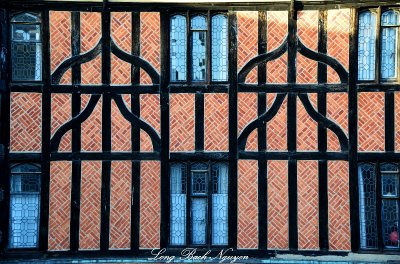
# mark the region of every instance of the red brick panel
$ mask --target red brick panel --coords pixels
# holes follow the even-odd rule
[[[82,150],[85,151],[101,151],[102,149],[102,99],[100,99],[97,104],[92,113],[86,121],[82,123],[82,130],[81,134]],[[81,109],[84,109],[89,101],[91,95],[82,95]]]
[[[160,136],[160,96],[156,94],[140,94],[140,104],[141,118],[152,126],[158,133]],[[151,140],[149,136],[145,131],[141,130],[140,133],[140,147],[141,151],[153,151],[153,146]]]
[[[159,248],[160,244],[160,171],[160,162],[156,161],[141,161],[141,179],[140,202],[140,235],[139,244],[140,248]]]
[[[288,168],[287,161],[272,161],[268,161],[268,236],[268,249],[288,249],[288,189],[287,180]]]
[[[318,123],[312,119],[305,109],[302,103],[298,97],[297,100],[297,147],[299,151],[308,150],[318,150],[318,144],[317,140],[318,136],[317,133],[318,127]],[[308,95],[310,101],[316,110],[317,108],[317,94],[313,93]]]
[[[339,61],[346,69],[348,69],[349,53],[349,36],[350,14],[350,9],[341,9],[339,10],[329,10],[328,13],[327,23],[328,37],[328,55],[333,57]],[[330,67],[328,67],[328,83],[336,83],[340,82],[339,78],[336,72]]]
[[[81,53],[85,53],[95,47],[95,45],[99,42],[102,33],[101,28],[101,13],[89,12],[81,12]],[[82,84],[101,84],[101,54],[93,60],[89,62],[82,64],[81,68],[82,76]]]
[[[318,11],[302,11],[298,13],[298,35],[300,40],[309,48],[313,50],[317,50],[318,40]],[[297,64],[297,83],[317,83],[317,67],[318,63],[303,56],[298,53]]]
[[[120,48],[131,55],[132,39],[132,30],[131,13],[125,12],[112,12],[111,17],[111,36],[114,41],[118,46]],[[111,84],[131,84],[131,69],[130,64],[119,59],[115,55],[111,55]]]
[[[338,124],[342,128],[344,132],[348,135],[348,97],[347,93],[327,93],[327,117]],[[328,129],[327,135],[328,151],[340,151],[340,146],[339,141],[337,137],[333,132]]]
[[[288,31],[288,24],[287,19],[288,15],[287,11],[268,11],[267,14],[267,50],[271,51],[277,48],[284,41]],[[267,81],[270,83],[287,83],[287,52],[284,55],[277,59],[268,63],[267,64]]]
[[[69,12],[50,11],[50,47],[51,69],[52,73],[61,63],[72,55],[71,50],[71,13]],[[71,72],[69,69],[63,76],[60,82],[62,84],[71,84]]]
[[[285,98],[279,110],[275,116],[267,124],[267,150],[287,150],[287,98]],[[269,109],[271,107],[276,97],[276,94],[267,94],[267,105]]]
[[[11,102],[10,117],[10,151],[13,152],[28,151],[37,152],[41,151],[41,131],[42,133],[41,124],[42,120],[41,113],[41,107],[42,101],[41,94],[27,93],[11,93],[10,98]]]
[[[51,251],[64,250],[68,250],[70,246],[70,207],[71,199],[70,201],[71,189],[71,180],[72,166],[70,161],[62,161],[60,162],[52,162],[50,170],[50,194],[49,217],[48,249]]]
[[[64,124],[71,119],[71,95],[67,94],[52,94],[51,97],[51,135],[53,136],[56,131]],[[71,141],[71,136],[72,134],[70,130],[61,138],[60,145],[58,151],[66,151],[70,152],[72,150]]]
[[[238,248],[258,248],[258,184],[258,165],[257,161],[251,160],[240,160],[238,163],[238,242]]]
[[[400,151],[400,93],[396,91],[395,96],[395,147],[396,151]]]
[[[111,131],[112,143],[111,141],[112,147],[112,151],[131,151],[131,123],[122,116],[121,112],[114,101],[112,101],[112,112],[111,125],[112,133]],[[123,95],[123,98],[129,110],[131,105],[130,95]]]
[[[194,151],[195,139],[194,140],[195,133],[195,116],[194,94],[171,94],[170,97],[170,151]]]
[[[87,250],[90,249],[99,249],[100,245],[100,219],[101,197],[101,168],[102,166],[100,161],[83,161],[81,169],[81,196],[80,219],[80,238],[79,248]]]
[[[358,98],[358,147],[359,151],[383,151],[384,149],[385,132],[384,129],[384,93],[359,93]]]
[[[252,11],[247,11],[245,12],[237,12],[238,34],[238,70],[242,68],[249,60],[258,55],[258,12]],[[257,69],[255,68],[247,75],[246,82],[249,83],[257,83]]]
[[[319,249],[319,242],[318,201],[318,161],[298,161],[297,173],[298,181],[298,232],[299,236],[298,239],[299,249]]]
[[[111,36],[116,44],[127,53],[131,53],[132,41],[132,28],[131,13],[129,12],[112,12],[111,15]]]
[[[131,161],[112,161],[111,176],[111,196],[110,200],[111,204],[110,209],[110,248],[115,249],[130,249],[130,238],[131,232],[130,228],[131,220],[131,182],[132,176]]]
[[[329,235],[329,246],[330,250],[350,250],[350,219],[349,198],[348,163],[345,161],[328,161],[328,199]]]
[[[205,150],[210,151],[228,151],[228,140],[229,135],[228,131],[229,109],[228,94],[205,94],[205,114],[204,118],[205,134]]]
[[[151,64],[158,71],[160,71],[160,42],[161,44],[160,35],[160,14],[157,12],[140,12],[141,32],[140,42],[141,48],[141,56]],[[152,84],[151,79],[145,71],[141,70],[141,84]]]
[[[238,136],[243,130],[243,129],[255,119],[257,118],[257,93],[238,93]],[[246,146],[246,150],[257,150],[258,147],[257,130],[254,130],[249,136],[247,140]]]

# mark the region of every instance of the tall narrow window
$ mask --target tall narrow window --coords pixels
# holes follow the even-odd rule
[[[37,16],[27,13],[16,15],[11,21],[12,31],[12,79],[15,81],[41,81],[42,62],[41,59],[42,56],[40,20]]]
[[[171,21],[170,28],[171,26],[170,35],[170,59],[171,63],[170,76],[171,81],[186,81],[186,44],[187,39],[186,32],[186,18],[181,15],[176,15],[171,17]]]
[[[204,163],[189,164],[175,164],[171,165],[170,176],[170,243],[171,246],[198,245],[227,245],[228,241],[228,167],[221,163],[211,165]],[[186,171],[186,166],[190,167],[190,171]]]
[[[358,53],[358,80],[375,80],[375,58],[376,54],[375,49],[376,23],[376,14],[370,11],[366,11],[361,13],[359,17],[359,25],[358,46],[359,44]]]
[[[398,13],[392,10],[390,10],[383,13],[381,19],[381,28],[382,26],[381,35],[381,77],[384,79],[392,79],[397,77],[397,42],[398,28],[399,24]]]
[[[376,186],[375,181],[376,177],[375,172],[375,166],[371,164],[363,164],[359,166],[359,173],[360,207],[360,220],[361,248],[366,249],[373,248],[371,249],[377,248],[378,241],[377,240],[377,227],[376,204],[376,191],[375,193]]]
[[[182,164],[174,164],[171,166],[170,183],[170,190],[171,194],[170,199],[171,212],[170,237],[171,237],[170,242],[171,245],[184,245],[186,242],[186,177],[185,166]]]
[[[227,81],[228,77],[228,47],[227,43],[228,35],[228,25],[227,16],[219,14],[212,17],[212,30],[211,28],[212,34],[212,81]]]
[[[207,21],[206,17],[202,16],[196,16],[191,19],[191,37],[192,59],[192,75],[193,81],[205,81],[206,79],[207,58],[206,57],[207,32]]]
[[[400,219],[399,208],[400,197],[399,193],[400,175],[398,164],[390,163],[384,163],[382,164],[360,164],[359,169],[360,210],[360,220],[361,248],[366,249],[373,249],[382,248],[390,250],[399,248],[399,223]]]
[[[39,222],[40,196],[40,168],[31,164],[23,164],[15,166],[11,170],[11,182],[10,205],[10,219],[9,246],[12,248],[34,248],[38,246]]]

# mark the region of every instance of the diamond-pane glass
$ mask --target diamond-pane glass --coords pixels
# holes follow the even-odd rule
[[[39,23],[37,24],[39,19],[30,14],[21,14],[12,20],[12,45],[11,49],[12,57],[12,79],[16,81],[37,81],[41,80],[41,65],[42,49],[40,41],[41,37],[40,32],[41,32]]]
[[[382,196],[385,197],[398,197],[399,195],[399,189],[398,191],[399,183],[399,174],[398,167],[394,164],[385,164],[381,165],[381,178],[382,182],[381,186],[382,190]]]
[[[40,194],[40,170],[38,167],[28,164],[22,164],[24,165],[19,165],[11,169],[11,183],[10,206],[10,211],[9,246],[12,248],[32,248],[38,246],[39,222]]]
[[[223,15],[217,15],[212,17],[212,26],[211,30],[212,40],[212,56],[211,60],[212,64],[212,81],[227,81],[228,77],[228,28],[227,17]]]
[[[226,164],[216,164],[212,166],[212,181],[213,185],[212,202],[212,245],[226,245],[228,242],[228,178],[228,168]]]
[[[172,164],[170,171],[170,188],[171,192],[170,203],[171,210],[170,211],[170,245],[184,245],[186,242],[185,237],[186,239],[186,175],[185,166],[182,164]]]
[[[376,205],[376,196],[375,169],[373,165],[369,164],[363,164],[359,166],[359,174],[360,206],[360,238],[361,248],[377,248],[377,228]]]
[[[398,29],[395,27],[391,27],[398,25],[398,13],[391,10],[382,14],[382,19],[381,26],[392,26],[390,27],[386,27],[382,28],[381,39],[381,74],[382,78],[386,79],[391,78],[395,78],[397,75],[397,35]]]
[[[398,232],[398,221],[399,217],[398,212],[398,200],[386,200],[386,199],[382,201],[382,221],[383,235],[383,239],[385,247],[390,248],[395,247],[399,247]]]
[[[206,243],[207,218],[207,199],[205,198],[192,198],[191,203],[192,208],[191,209],[191,214],[192,220],[191,218],[192,238],[192,243],[197,245]]]
[[[358,80],[371,80],[375,79],[375,46],[376,24],[376,17],[375,13],[367,11],[360,14],[359,19],[358,52]]]
[[[170,43],[170,54],[171,70],[170,68],[171,73],[170,77],[171,81],[185,81],[186,79],[186,19],[183,15],[176,15],[171,18]]]

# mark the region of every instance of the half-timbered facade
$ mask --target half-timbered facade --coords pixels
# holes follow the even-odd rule
[[[349,252],[398,253],[400,246],[398,236],[400,216],[400,124],[399,45],[400,7],[389,1],[329,1],[280,1],[173,3],[153,3],[130,1],[12,1],[0,4],[1,48],[1,113],[0,139],[2,156],[0,180],[0,254],[7,257],[42,255],[50,256],[149,255],[152,248],[163,248],[175,253],[186,247],[216,250],[232,247],[237,255],[270,256],[278,252],[345,255]]]

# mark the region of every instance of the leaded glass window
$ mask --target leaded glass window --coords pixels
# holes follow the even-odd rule
[[[205,82],[216,81],[224,82],[228,80],[228,20],[226,15],[222,14],[205,14],[202,13],[198,14],[175,15],[170,18],[170,81],[173,82],[185,81],[189,82]]]
[[[34,248],[38,246],[39,224],[40,194],[40,168],[31,164],[23,164],[15,166],[11,170],[10,214],[9,243],[10,248]]]
[[[41,81],[42,62],[41,59],[42,55],[41,36],[41,32],[40,19],[36,16],[28,13],[24,13],[15,16],[11,21],[12,39],[11,49],[12,57],[12,79],[15,81]]]
[[[359,173],[360,207],[360,224],[361,244],[361,248],[367,249],[370,248],[377,248],[377,227],[376,204],[376,191],[375,193],[376,186],[375,181],[376,177],[375,172],[375,166],[371,164],[364,164],[359,167]]]
[[[228,47],[227,43],[228,33],[228,21],[226,15],[219,14],[212,17],[212,30],[211,28],[212,36],[212,81],[227,81],[228,77]]]
[[[170,245],[180,246],[189,245],[227,245],[228,241],[228,168],[226,164],[220,163],[210,165],[205,163],[197,163],[193,164],[172,164],[170,171],[170,228]]]
[[[176,15],[171,18],[170,43],[170,58],[171,64],[170,77],[171,81],[186,81],[186,40],[187,42],[186,35],[186,18],[181,15]]]
[[[361,13],[359,17],[359,25],[358,46],[359,44],[358,53],[358,80],[375,80],[375,58],[376,54],[375,50],[376,22],[376,14],[370,11],[366,11]]]
[[[381,77],[384,79],[392,79],[397,77],[397,55],[397,40],[399,21],[398,17],[398,13],[392,10],[390,10],[383,13],[381,19],[381,28],[382,26],[381,35]]]
[[[360,220],[361,248],[366,249],[376,249],[380,248],[389,249],[399,248],[398,228],[399,222],[399,203],[400,199],[399,192],[399,165],[392,163],[384,163],[380,164],[360,164],[359,169],[360,210]],[[377,233],[381,232],[381,236]]]

